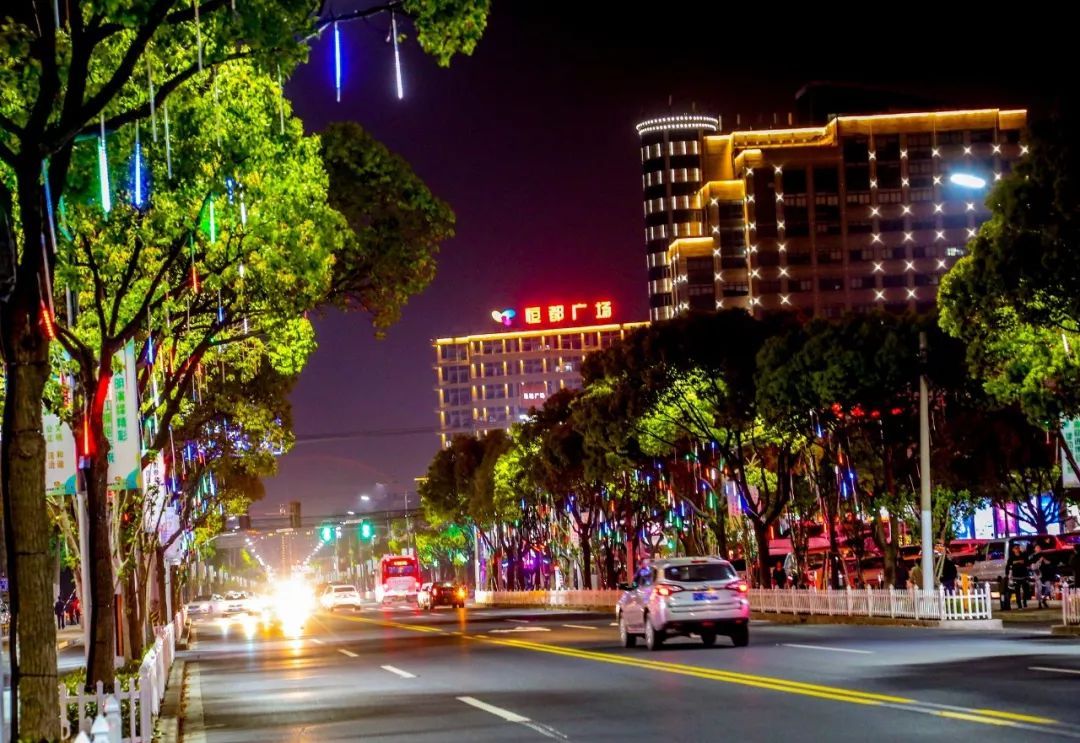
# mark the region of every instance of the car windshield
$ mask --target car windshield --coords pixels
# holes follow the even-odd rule
[[[699,582],[718,581],[734,579],[737,575],[730,565],[723,563],[703,563],[669,566],[664,568],[663,575],[666,580],[681,582]]]
[[[334,586],[334,592],[347,593],[355,592],[355,588],[351,586]]]
[[[392,577],[404,577],[416,575],[416,567],[412,564],[406,564],[404,565],[387,565],[384,569],[385,575]]]

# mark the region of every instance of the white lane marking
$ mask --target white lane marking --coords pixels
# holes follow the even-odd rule
[[[1070,674],[1080,675],[1080,670],[1038,666],[1029,667],[1029,670],[1036,671]]]
[[[531,722],[530,718],[526,717],[505,709],[489,704],[470,696],[456,697],[460,701],[474,707],[499,717],[507,721],[517,723],[526,723]]]
[[[781,643],[782,646],[801,649],[816,650],[839,652],[858,654],[873,654],[873,651],[846,648],[842,648],[803,644],[785,643]]]
[[[316,638],[310,638],[312,642],[319,645],[323,645],[325,643],[321,640]]]
[[[594,630],[599,629],[599,627],[574,624],[564,624],[561,626],[569,628],[587,630]]]
[[[566,735],[544,724],[535,722],[529,718],[508,710],[489,704],[470,696],[464,696],[456,698],[462,702],[498,717],[506,721],[523,725],[546,737],[558,740],[568,740]]]
[[[489,633],[500,633],[543,632],[550,632],[550,629],[542,627],[535,627],[531,626],[527,627],[524,626],[520,627],[503,629],[494,629],[489,631]]]
[[[337,648],[338,652],[348,657],[353,658],[358,657],[358,655],[348,650],[341,648]]]
[[[199,665],[195,663],[189,663],[186,670],[187,674],[185,687],[184,720],[184,729],[183,738],[188,743],[205,743],[206,740]]]
[[[391,665],[384,665],[379,667],[383,668],[382,669],[407,679],[416,678],[414,674],[408,672]]]
[[[612,622],[608,624],[610,625],[608,626],[618,626],[618,622]]]
[[[505,621],[509,622],[525,624],[529,622],[530,620],[517,619],[513,618],[507,618]]]

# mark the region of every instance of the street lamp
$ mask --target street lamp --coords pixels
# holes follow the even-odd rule
[[[371,500],[369,495],[365,494],[361,494],[360,496],[360,500],[366,502],[370,501]]]
[[[980,176],[972,173],[960,172],[956,172],[949,175],[949,180],[951,184],[964,188],[976,190],[985,188],[987,184],[987,180]]]

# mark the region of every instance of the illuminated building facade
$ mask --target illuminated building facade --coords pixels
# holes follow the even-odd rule
[[[598,301],[540,304],[492,312],[492,320],[503,326],[504,331],[434,340],[437,406],[440,440],[444,446],[456,434],[474,434],[495,429],[505,429],[527,417],[531,409],[541,407],[546,399],[560,390],[581,387],[581,361],[587,353],[609,347],[645,323],[614,323],[612,301]]]
[[[665,116],[644,121],[636,126],[641,144],[643,200],[650,311],[650,320],[670,319],[674,311],[672,276],[668,263],[668,247],[673,239],[703,236],[703,213],[698,196],[702,181],[702,136],[718,131],[719,123],[715,117],[693,114]]]
[[[823,126],[701,133],[698,147],[702,186],[678,205],[689,215],[700,214],[700,234],[674,234],[665,247],[673,314],[738,307],[760,314],[787,310],[828,317],[878,307],[893,311],[924,311],[933,307],[940,278],[964,252],[966,244],[990,214],[984,203],[989,190],[1027,150],[1020,137],[1027,117],[1024,110],[988,109],[834,117]],[[643,157],[655,154],[643,144]]]

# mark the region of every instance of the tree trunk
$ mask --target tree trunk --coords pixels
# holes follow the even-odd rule
[[[581,548],[583,570],[582,579],[584,589],[593,589],[591,577],[593,568],[592,559],[591,530],[587,529],[579,529],[579,541]]]
[[[57,655],[50,543],[51,527],[44,493],[45,473],[45,442],[42,430],[42,396],[48,373],[48,346],[37,329],[37,302],[26,299],[26,282],[22,279],[10,306],[4,307],[4,338],[12,342],[5,349],[6,390],[3,417],[3,435],[0,444],[5,539],[11,616],[9,649],[11,668],[13,738],[39,740],[59,739]]]
[[[111,552],[108,492],[108,443],[104,435],[102,415],[110,380],[104,364],[98,379],[91,410],[87,418],[91,451],[88,458],[90,465],[86,472],[86,490],[89,519],[90,591],[91,603],[90,622],[91,644],[88,650],[86,689],[90,692],[99,680],[107,691],[113,691],[115,678],[114,658],[116,654],[115,632],[114,597],[115,590]],[[102,357],[111,363],[111,354]]]
[[[769,565],[769,553],[768,524],[754,520],[753,525],[755,537],[758,549],[758,569],[759,585],[762,589],[771,587],[771,575]]]

